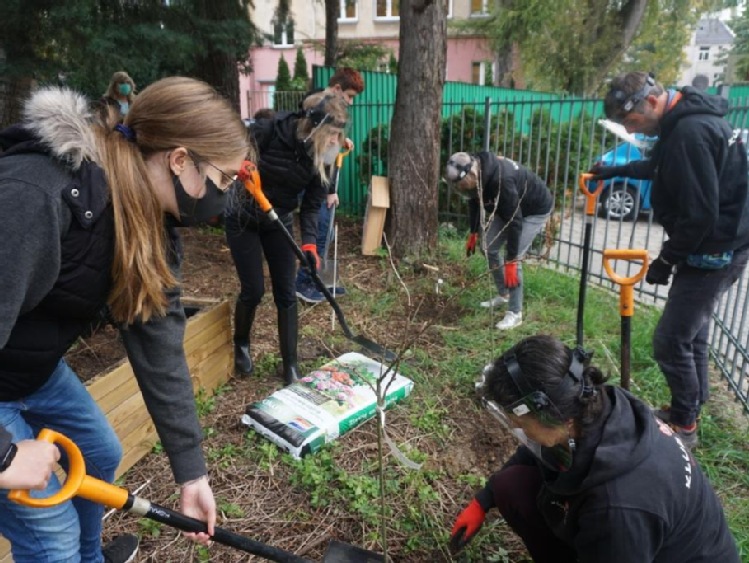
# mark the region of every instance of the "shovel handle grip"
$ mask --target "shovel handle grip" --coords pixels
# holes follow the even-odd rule
[[[66,479],[60,490],[52,496],[44,498],[31,498],[29,490],[17,489],[11,490],[8,495],[9,499],[17,503],[34,508],[45,508],[59,505],[77,496],[114,508],[122,508],[128,500],[128,491],[103,481],[86,475],[85,461],[79,448],[73,441],[64,435],[49,429],[42,429],[36,439],[58,445],[64,450],[68,458],[69,466]]]
[[[256,165],[250,161],[244,161],[238,174],[239,179],[243,182],[245,188],[255,200],[258,204],[263,212],[268,213],[273,209],[271,204],[263,192],[261,182],[260,175]]]
[[[590,173],[581,173],[579,177],[579,185],[580,191],[586,196],[586,205],[585,209],[586,215],[592,216],[595,213],[596,203],[597,196],[602,192],[604,185],[603,179],[598,181],[595,189],[592,191],[588,188],[588,184],[594,175]]]
[[[623,317],[632,317],[634,309],[634,291],[633,286],[643,278],[648,268],[648,255],[646,250],[642,249],[605,249],[603,252],[603,265],[608,275],[613,282],[621,286],[620,299],[620,315]],[[611,264],[612,260],[636,261],[641,262],[641,267],[639,271],[632,276],[626,277],[616,274]]]

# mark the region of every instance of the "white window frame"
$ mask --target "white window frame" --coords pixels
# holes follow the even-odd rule
[[[710,47],[700,47],[699,49],[698,56],[698,60],[701,61],[708,61],[709,59],[710,51]]]
[[[452,19],[453,15],[453,0],[446,0],[447,2],[447,17],[448,19]]]
[[[472,84],[483,86],[485,85],[486,70],[486,66],[487,62],[485,61],[472,61],[471,65],[471,69],[472,79],[473,81],[473,70],[478,63],[479,67],[479,79],[478,83],[472,81]]]
[[[281,43],[276,43],[276,37],[275,30],[276,22],[272,23],[273,29],[272,28],[273,43],[273,47],[279,49],[286,49],[295,47],[295,43],[293,42],[290,43],[288,39],[288,25],[291,24],[295,31],[295,26],[293,20],[289,18],[283,25],[281,33]]]
[[[484,17],[489,15],[489,0],[482,0],[481,11],[477,12],[471,11],[469,15],[469,17]],[[472,6],[469,7],[472,10]]]
[[[354,23],[358,22],[359,17],[358,10],[358,0],[339,0],[339,12],[340,16],[337,21],[340,23]],[[353,1],[354,8],[354,12],[355,12],[353,17],[345,17],[346,9],[346,5],[347,1]]]
[[[373,6],[374,21],[380,22],[395,21],[399,21],[401,16],[392,16],[392,3],[396,0],[386,0],[386,16],[379,16],[377,13],[377,0],[372,0]]]

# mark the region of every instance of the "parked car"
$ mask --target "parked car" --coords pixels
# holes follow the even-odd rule
[[[652,182],[648,180],[642,180],[625,177],[616,177],[604,181],[603,189],[599,197],[599,216],[618,220],[631,221],[635,220],[641,211],[646,211],[651,208],[650,197]],[[645,158],[645,150],[641,143],[619,142],[615,148],[599,156],[596,160],[606,166],[619,166],[627,163]],[[589,189],[595,189],[595,185],[591,185]],[[643,141],[649,140],[643,136]]]

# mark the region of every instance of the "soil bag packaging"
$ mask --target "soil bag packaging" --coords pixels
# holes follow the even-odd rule
[[[241,419],[243,423],[298,459],[307,454],[318,450],[326,443],[330,442],[375,415],[377,406],[376,391],[378,378],[384,377],[381,387],[385,396],[386,408],[409,395],[413,387],[411,380],[393,371],[387,372],[388,367],[359,353],[346,353],[310,373],[295,383],[275,392],[264,400],[250,404]]]

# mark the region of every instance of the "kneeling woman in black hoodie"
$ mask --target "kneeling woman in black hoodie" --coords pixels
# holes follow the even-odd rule
[[[318,213],[327,195],[327,166],[333,163],[340,149],[339,140],[347,121],[346,102],[336,96],[319,93],[305,99],[303,109],[298,112],[277,114],[272,120],[260,119],[252,125],[251,132],[258,150],[258,167],[264,192],[288,230],[292,230],[293,214],[302,193],[299,215],[302,248],[313,263],[311,268],[319,264],[316,248]],[[293,383],[298,377],[297,352],[298,324],[295,284],[297,262],[295,254],[278,225],[270,220],[238,183],[225,217],[227,239],[240,281],[241,289],[236,305],[234,342],[235,366],[239,375],[248,375],[253,369],[250,351],[250,331],[254,320],[256,308],[264,295],[263,256],[268,263],[275,305],[277,309],[279,341],[285,384]]]
[[[588,365],[588,358],[580,349],[570,350],[558,339],[548,336],[533,336],[522,341],[486,367],[479,392],[485,405],[523,444],[459,515],[452,530],[451,547],[461,549],[479,530],[489,509],[495,507],[524,542],[534,562],[625,563],[739,563],[739,557],[717,496],[686,447],[667,425],[656,419],[647,405],[618,387],[604,385],[601,371]]]

